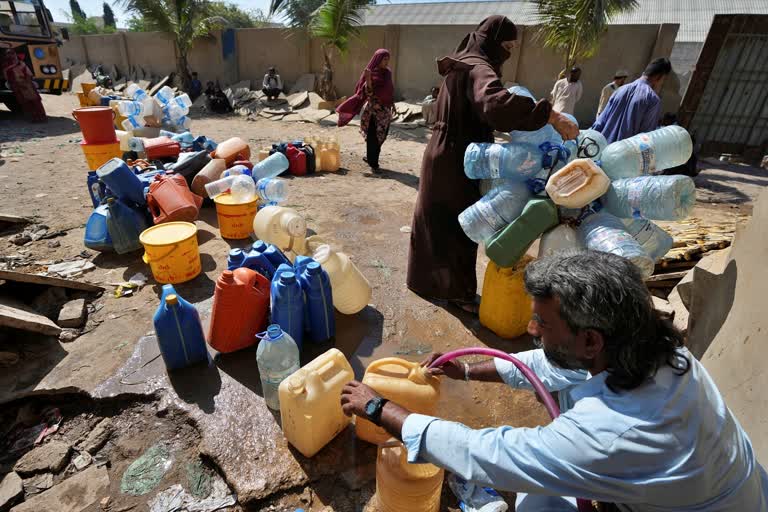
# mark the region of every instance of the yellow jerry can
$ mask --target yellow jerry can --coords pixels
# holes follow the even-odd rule
[[[497,266],[493,261],[489,261],[486,269],[479,312],[480,323],[502,338],[514,338],[526,333],[528,324],[531,317],[531,298],[526,292],[524,286],[524,273],[526,265],[534,259],[526,255],[512,267],[504,268]]]

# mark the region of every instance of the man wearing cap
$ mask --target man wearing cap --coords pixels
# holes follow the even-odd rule
[[[573,67],[569,72],[567,77],[561,79],[556,82],[551,93],[553,109],[563,113],[574,115],[576,104],[582,96],[583,90],[582,82],[580,81],[581,71],[580,67]]]
[[[610,98],[617,89],[625,84],[628,76],[628,71],[620,70],[614,74],[613,80],[606,85],[602,90],[597,111],[597,116],[599,116],[606,106]]]

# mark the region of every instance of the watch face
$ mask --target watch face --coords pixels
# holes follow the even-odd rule
[[[379,404],[379,400],[377,399],[372,399],[366,404],[365,409],[366,415],[370,417],[376,413],[377,408]]]

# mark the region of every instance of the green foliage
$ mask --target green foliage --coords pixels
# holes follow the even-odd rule
[[[113,10],[107,2],[103,2],[103,17],[104,27],[116,27],[116,19]]]
[[[78,16],[71,17],[72,25],[69,32],[76,35],[84,35],[104,33],[102,29],[93,18],[89,19]]]
[[[362,23],[361,11],[363,6],[359,0],[326,0],[313,17],[310,26],[310,32],[314,36],[325,40],[324,47],[336,49],[339,53],[344,54],[348,51],[350,41],[359,36],[359,27]]]
[[[309,28],[314,14],[317,10],[324,2],[324,0],[291,0],[283,4],[280,11],[285,17],[289,26],[293,28]]]
[[[599,47],[600,39],[606,30],[610,19],[620,13],[636,9],[638,5],[637,0],[537,0],[539,29],[538,36],[545,46],[559,52],[564,56],[566,70],[574,65],[578,60],[593,56]]]
[[[128,19],[127,23],[127,27],[129,31],[136,32],[146,32],[150,31],[145,19],[141,16],[135,15]]]
[[[254,28],[263,26],[269,23],[269,18],[264,12],[259,9],[244,10],[232,3],[221,1],[210,2],[208,9],[208,16],[213,16],[220,17],[227,21],[227,27],[234,28]]]
[[[87,17],[85,13],[80,6],[78,0],[69,0],[70,9],[73,20],[86,19]]]

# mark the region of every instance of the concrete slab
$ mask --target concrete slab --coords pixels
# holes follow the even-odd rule
[[[765,313],[766,293],[768,289],[768,274],[765,270],[765,260],[768,253],[768,239],[765,235],[765,227],[768,222],[768,190],[764,190],[755,205],[752,218],[744,230],[736,235],[726,268],[709,292],[710,300],[701,307],[701,314],[723,319],[721,324],[709,323],[710,332],[713,336],[712,342],[702,358],[702,362],[718,386],[728,406],[749,435],[758,460],[764,464],[768,459],[768,417],[765,413],[768,408],[768,372],[766,368],[765,342],[768,335],[768,317]]]
[[[11,509],[11,512],[35,512],[46,511],[67,512],[80,512],[87,508],[97,501],[107,489],[109,484],[109,477],[106,467],[92,467],[67,479],[45,492],[34,497]]]
[[[1,479],[0,484],[0,511],[5,511],[21,497],[23,492],[23,483],[21,478],[16,472],[10,472]]]
[[[6,297],[0,297],[0,326],[5,327],[9,327],[52,336],[58,336],[62,329],[49,319],[37,313],[27,306],[17,300]]]
[[[308,91],[312,93],[315,89],[316,78],[314,74],[304,74],[294,83],[289,92],[289,94]]]
[[[293,109],[298,109],[303,108],[309,105],[309,95],[307,91],[292,94],[287,97],[288,103]]]

